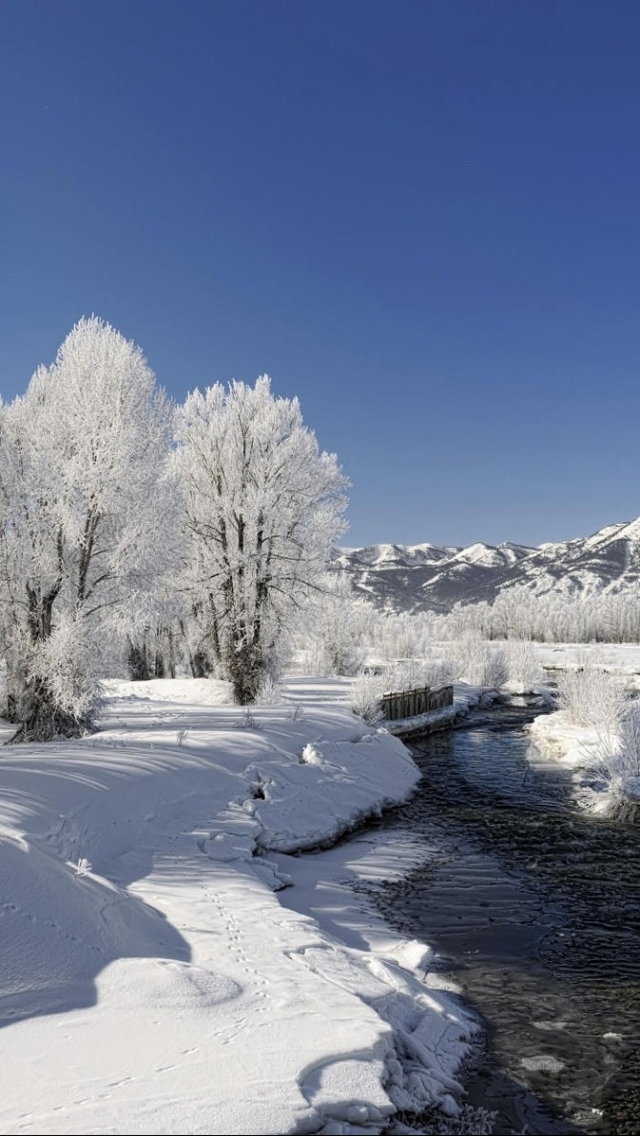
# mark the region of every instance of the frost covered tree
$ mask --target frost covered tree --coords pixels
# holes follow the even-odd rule
[[[166,465],[171,438],[171,410],[140,349],[99,318],[80,320],[62,345],[53,366],[36,372],[24,396],[0,407],[0,630],[7,668],[6,714],[21,726],[21,736],[38,740],[59,734],[75,735],[90,724],[96,706],[98,669],[111,643],[128,628],[152,621],[159,573],[171,562],[169,534],[177,516],[174,493]]]
[[[344,572],[327,573],[320,583],[320,588],[314,601],[309,606],[306,616],[302,639],[304,643],[305,666],[310,674],[355,676],[364,664],[364,653],[360,646],[362,622],[361,614],[366,601],[357,598],[349,578]]]
[[[314,433],[304,426],[298,400],[274,397],[268,376],[259,377],[254,387],[233,381],[227,389],[220,384],[191,394],[177,413],[177,448],[174,457],[185,504],[185,521],[188,540],[182,587],[201,608],[207,626],[206,651],[232,682],[237,703],[248,704],[256,699],[298,608],[317,586],[327,564],[332,543],[345,529],[341,516],[346,504],[344,493],[348,483],[341,472],[335,455],[320,452]]]

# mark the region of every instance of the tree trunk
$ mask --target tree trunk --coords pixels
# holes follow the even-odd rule
[[[233,688],[234,700],[238,705],[248,705],[256,702],[265,674],[265,668],[261,650],[257,645],[245,641],[240,643],[231,643],[229,653],[228,668]]]
[[[23,705],[20,709],[20,725],[15,735],[10,740],[11,744],[19,742],[42,742],[51,740],[57,737],[76,738],[83,736],[90,727],[91,723],[77,718],[57,705],[46,680],[37,678],[26,692]]]
[[[144,639],[141,647],[130,641],[128,655],[128,665],[130,677],[132,681],[142,681],[147,680],[151,677],[148,660],[146,645]]]

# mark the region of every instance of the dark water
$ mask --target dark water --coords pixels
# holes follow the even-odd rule
[[[422,830],[431,844],[435,835],[444,852],[397,884],[387,885],[377,899],[387,918],[404,933],[434,943],[440,955],[439,967],[459,985],[465,1001],[482,1017],[487,1030],[487,1051],[468,1083],[470,1102],[498,1111],[495,1133],[640,1133],[640,843],[638,830],[597,819],[575,808],[570,773],[537,750],[522,727],[522,713],[506,707],[492,715],[491,723],[432,736],[411,748],[425,775],[413,801],[386,817],[382,827]]]

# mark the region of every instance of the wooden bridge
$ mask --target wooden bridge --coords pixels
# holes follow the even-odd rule
[[[427,687],[401,692],[392,692],[384,694],[379,701],[385,720],[390,721],[415,717],[419,715],[453,705],[453,685],[447,685],[434,689]]]

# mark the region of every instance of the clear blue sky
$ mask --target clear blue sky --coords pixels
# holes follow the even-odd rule
[[[0,388],[5,399],[23,390],[37,363],[47,362],[78,317],[96,312],[142,346],[161,382],[177,400],[195,386],[271,373],[277,394],[300,396],[305,420],[352,478],[349,544],[385,541],[465,544],[476,540],[537,542],[576,536],[640,513],[640,2],[634,0],[209,0],[1,0],[0,13]]]

